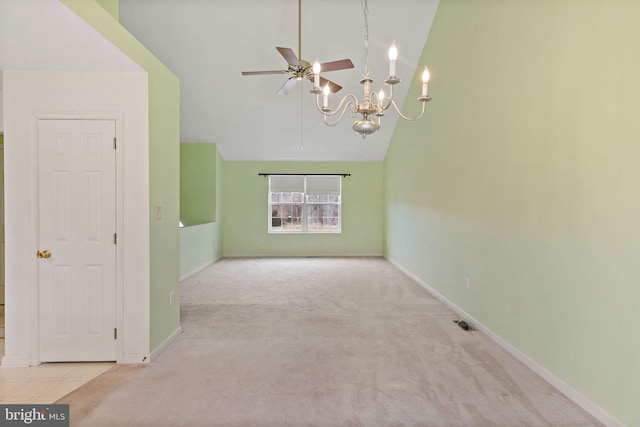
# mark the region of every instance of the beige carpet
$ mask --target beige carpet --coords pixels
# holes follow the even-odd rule
[[[379,258],[298,258],[290,259],[224,259],[182,283],[182,335],[150,366],[118,366],[58,402],[71,404],[71,426],[525,426],[599,426],[598,422],[479,332],[465,332],[453,323],[454,313],[386,261]]]

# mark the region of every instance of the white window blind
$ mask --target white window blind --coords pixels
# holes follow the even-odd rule
[[[341,195],[341,176],[308,176],[306,183],[306,195]]]
[[[276,192],[291,193],[296,192],[303,193],[305,189],[305,177],[301,175],[293,175],[289,176],[277,175],[269,176],[270,192]]]

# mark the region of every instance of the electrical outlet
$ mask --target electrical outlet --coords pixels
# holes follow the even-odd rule
[[[169,295],[169,303],[171,307],[174,303],[174,301],[175,291],[171,291]]]
[[[470,279],[467,277],[465,277],[464,281],[464,285],[465,289],[469,289],[470,285]]]

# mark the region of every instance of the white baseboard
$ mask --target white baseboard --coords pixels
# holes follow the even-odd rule
[[[124,364],[148,364],[150,361],[150,356],[147,352],[146,354],[140,353],[130,353],[128,354],[124,354],[121,360],[117,363]]]
[[[347,257],[383,257],[383,253],[333,253],[329,254],[325,253],[307,253],[293,252],[291,253],[236,253],[238,254],[230,253],[225,253],[223,258],[303,258],[307,257],[320,258],[327,258],[338,257],[342,258]]]
[[[4,356],[2,359],[2,364],[1,362],[2,367],[28,367],[30,366],[30,362],[29,358],[13,357]]]
[[[25,367],[36,366],[31,364],[29,358],[14,358],[6,356],[2,358],[2,367]],[[118,363],[127,364],[149,363],[149,354],[135,354],[125,354],[122,358]]]
[[[180,325],[176,330],[157,347],[151,352],[151,356],[150,358],[152,362],[182,333],[182,328]]]
[[[217,257],[197,267],[191,271],[180,277],[180,282],[181,282],[192,276],[218,261],[221,257]]]
[[[547,369],[492,331],[445,297],[418,277],[390,258],[385,256],[385,258],[401,271],[454,311],[461,318],[468,321],[479,331],[485,334],[509,353],[524,364],[533,371],[567,397],[595,418],[604,424],[609,427],[624,427],[624,424],[615,417],[576,390]]]

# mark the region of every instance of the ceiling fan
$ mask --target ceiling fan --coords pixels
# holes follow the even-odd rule
[[[314,80],[313,67],[311,63],[301,58],[301,0],[298,0],[298,57],[292,49],[283,47],[275,47],[288,63],[288,68],[284,70],[256,71],[245,71],[241,74],[245,76],[254,75],[281,74],[289,74],[290,76],[276,94],[283,95],[288,94],[295,85],[298,80],[302,80],[306,78],[315,83]],[[345,69],[354,68],[354,65],[350,59],[345,59],[334,61],[320,64],[322,73]],[[329,85],[329,89],[333,93],[337,92],[343,88],[341,86],[320,76],[319,78],[321,87]]]

